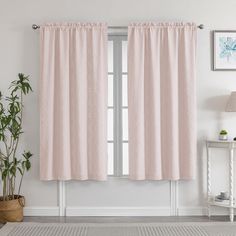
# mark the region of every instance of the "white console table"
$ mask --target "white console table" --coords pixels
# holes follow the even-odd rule
[[[212,140],[208,140],[206,141],[207,149],[207,191],[208,211],[208,215],[210,218],[210,207],[213,206],[217,206],[222,207],[229,208],[230,222],[234,221],[234,208],[236,208],[236,206],[234,203],[234,149],[236,149],[236,141],[228,141]],[[228,149],[229,151],[229,204],[224,203],[215,201],[215,196],[212,196],[211,189],[211,154],[210,152],[212,148],[221,148]]]

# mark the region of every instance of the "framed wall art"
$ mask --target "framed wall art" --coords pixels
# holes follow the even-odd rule
[[[236,31],[229,31],[223,30],[225,31],[213,31],[213,70],[236,70]]]

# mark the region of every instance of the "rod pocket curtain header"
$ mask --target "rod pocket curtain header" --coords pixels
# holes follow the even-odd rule
[[[182,22],[150,22],[146,23],[133,23],[129,24],[128,28],[130,29],[137,28],[141,29],[156,28],[171,28],[175,29],[180,28],[189,28],[197,30],[197,25],[195,23],[187,22],[188,23]]]
[[[105,23],[83,23],[77,22],[79,23],[47,23],[41,26],[40,28],[43,29],[51,29],[49,30],[58,29],[63,30],[80,29],[101,29],[107,30],[107,24]]]

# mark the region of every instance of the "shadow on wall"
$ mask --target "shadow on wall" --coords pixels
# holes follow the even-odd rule
[[[22,27],[21,32],[22,41],[21,42],[22,53],[21,57],[25,59],[21,61],[20,69],[26,74],[30,76],[30,79],[33,90],[33,92],[30,97],[25,100],[24,119],[25,126],[24,127],[25,133],[23,139],[23,143],[31,147],[33,151],[35,157],[39,157],[39,100],[38,102],[39,96],[39,70],[40,66],[39,57],[39,31],[33,31],[29,25]],[[36,174],[39,175],[39,173]]]

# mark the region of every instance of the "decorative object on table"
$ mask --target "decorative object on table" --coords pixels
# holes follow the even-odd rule
[[[213,70],[236,70],[236,31],[228,31],[224,30],[226,31],[213,31]]]
[[[228,140],[228,132],[225,130],[221,130],[219,134],[219,140]]]
[[[31,166],[30,159],[32,155],[30,151],[24,151],[21,156],[17,153],[19,140],[23,132],[22,126],[23,102],[23,97],[33,90],[32,89],[29,83],[29,77],[22,74],[18,74],[18,79],[11,83],[9,89],[10,95],[3,97],[0,91],[0,162],[1,184],[3,196],[0,197],[0,222],[17,221],[22,221],[23,217],[24,197],[20,195],[23,177],[25,172],[29,170]],[[19,187],[15,184],[19,182]],[[19,177],[19,181],[15,180]]]
[[[228,204],[230,204],[230,199],[229,192],[225,191],[224,191],[219,194],[220,195],[215,196],[215,200],[216,202],[220,202],[226,204],[230,205]],[[233,204],[235,204],[235,198],[233,198]]]
[[[228,200],[229,198],[229,192],[225,191],[222,191],[220,194],[220,198],[224,200]]]
[[[229,192],[225,191],[221,192],[220,193],[220,194],[215,197],[215,200],[218,201],[225,201],[225,200],[229,201]]]
[[[219,195],[215,197],[215,202],[222,203],[226,205],[229,205],[230,204],[230,200],[228,199],[221,199],[219,196]],[[233,200],[233,204],[235,204],[235,197]]]

